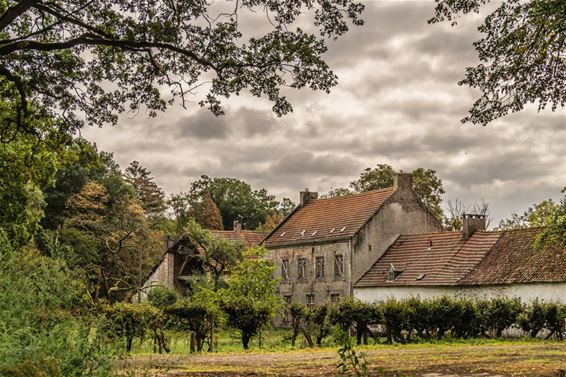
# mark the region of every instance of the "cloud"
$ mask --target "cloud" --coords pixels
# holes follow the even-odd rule
[[[481,17],[465,17],[455,29],[446,24],[428,25],[426,21],[433,14],[434,2],[378,1],[366,3],[365,26],[353,28],[342,38],[328,44],[327,60],[339,78],[339,84],[330,94],[286,88],[281,92],[294,104],[295,112],[281,118],[274,116],[269,102],[244,93],[225,101],[226,116],[216,117],[195,105],[187,111],[176,105],[154,119],[141,114],[134,118],[122,117],[119,127],[84,130],[85,137],[96,142],[102,150],[113,152],[122,168],[135,159],[153,172],[156,181],[170,194],[186,190],[188,183],[203,174],[244,179],[256,188],[263,187],[280,197],[286,196],[296,200],[298,190],[306,187],[321,192],[348,185],[366,167],[373,167],[378,163],[388,163],[397,169],[410,170],[420,167],[435,169],[445,185],[447,199],[457,198],[465,202],[483,199],[488,201],[496,218],[522,211],[534,203],[548,197],[559,198],[561,187],[566,186],[566,119],[563,108],[556,112],[544,111],[539,113],[532,107],[483,127],[459,123],[479,94],[456,83],[464,78],[466,66],[478,64],[472,42],[480,37],[476,28]],[[241,19],[248,33],[261,33],[269,26],[259,13]]]

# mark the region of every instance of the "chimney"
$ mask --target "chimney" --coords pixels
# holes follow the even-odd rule
[[[300,206],[304,206],[305,205],[311,200],[318,199],[318,193],[316,192],[310,192],[308,188],[305,188],[305,191],[301,191],[300,194],[300,201],[299,199]]]
[[[167,252],[169,250],[170,242],[170,236],[168,235],[166,236],[165,236],[163,245],[164,249],[164,252]]]
[[[474,214],[463,214],[463,227],[462,231],[465,239],[470,238],[476,230],[486,230],[486,215]]]
[[[412,190],[413,184],[412,176],[411,173],[406,173],[401,170],[396,175],[395,174],[393,187],[394,191],[401,191]]]
[[[233,225],[233,230],[236,232],[240,232],[242,229],[242,225],[240,221],[238,220],[234,220]]]

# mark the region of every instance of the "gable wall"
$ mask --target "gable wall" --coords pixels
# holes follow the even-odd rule
[[[441,231],[442,229],[439,223],[421,203],[415,193],[409,190],[398,190],[391,196],[377,213],[361,230],[354,238],[353,247],[353,268],[352,275],[354,284],[367,271],[396,239],[401,234],[406,235]]]
[[[158,286],[163,286],[169,288],[173,288],[174,282],[174,255],[168,252],[164,256],[162,260],[156,269],[144,284],[144,288],[141,296],[142,300],[147,300],[147,294],[151,289],[151,287]]]

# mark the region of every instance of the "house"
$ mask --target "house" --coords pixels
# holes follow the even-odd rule
[[[281,280],[277,289],[287,302],[315,304],[329,300],[334,301],[343,296],[350,296],[353,292],[353,285],[397,238],[401,234],[413,234],[440,231],[441,225],[412,190],[412,176],[407,173],[399,173],[395,178],[393,188],[366,192],[361,194],[342,197],[319,199],[317,193],[306,190],[300,193],[300,203],[265,239],[265,244],[269,251],[269,258],[276,263],[275,277]]]
[[[204,251],[190,242],[186,236],[181,236],[175,240],[166,240],[164,247],[165,251],[160,261],[151,271],[148,278],[143,286],[143,295],[146,296],[148,291],[153,287],[160,286],[171,288],[183,293],[187,288],[192,276],[204,273],[203,256]],[[222,237],[231,241],[242,242],[244,246],[249,247],[259,245],[266,235],[265,233],[246,230],[241,230],[241,223],[235,220],[233,230],[209,230],[215,237]]]
[[[464,215],[464,226],[462,232],[437,232],[400,236],[357,282],[354,288],[354,296],[365,302],[374,302],[392,298],[401,299],[418,296],[423,299],[427,299],[444,295],[469,298],[519,297],[524,302],[529,302],[537,298],[541,300],[566,303],[566,248],[550,247],[539,250],[533,246],[540,229],[524,229],[504,231],[485,231],[485,217],[478,215]]]

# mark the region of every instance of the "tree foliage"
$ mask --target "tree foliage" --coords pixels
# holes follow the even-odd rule
[[[165,209],[165,195],[162,189],[155,183],[150,171],[145,168],[137,161],[133,161],[125,170],[124,175],[125,181],[133,187],[136,197],[144,210],[147,217],[153,222],[163,217]]]
[[[332,197],[345,196],[375,190],[388,188],[393,186],[395,175],[397,174],[394,168],[387,164],[379,164],[374,168],[367,168],[360,174],[359,178],[351,182],[348,188],[337,188],[332,190],[322,197]],[[441,179],[436,176],[436,171],[431,169],[418,168],[411,172],[413,180],[413,190],[439,221],[443,220],[443,211],[441,206],[442,200],[442,195],[445,193]]]
[[[280,299],[276,292],[277,281],[273,277],[274,266],[272,261],[265,259],[266,249],[262,247],[254,247],[247,250],[242,261],[237,265],[229,278],[227,288],[220,290],[219,294],[221,298],[221,308],[226,313],[229,324],[241,331],[241,338],[244,349],[248,349],[251,338],[258,333],[264,325],[266,325],[275,313],[280,303]]]
[[[266,223],[269,217],[288,213],[295,207],[291,199],[285,198],[280,202],[263,188],[255,190],[245,181],[233,178],[217,177],[213,178],[203,175],[200,179],[191,183],[189,191],[173,196],[170,201],[177,222],[182,228],[190,218],[195,218],[203,227],[203,212],[205,199],[209,195],[214,203],[219,209],[224,229],[228,230],[232,229],[235,220],[240,221],[245,229],[255,229]]]
[[[522,110],[527,104],[537,103],[539,111],[549,106],[553,111],[566,105],[566,3],[562,0],[504,0],[497,3],[497,7],[478,29],[484,36],[474,44],[481,63],[474,67],[467,68],[465,79],[458,84],[468,86],[481,90],[481,95],[472,106],[468,116],[461,121],[485,125],[490,122],[505,115]],[[429,22],[451,21],[453,26],[461,15],[479,12],[486,4],[495,2],[488,0],[436,0],[436,14]]]
[[[63,260],[42,256],[33,248],[13,248],[4,233],[0,229],[0,300],[0,376],[28,376],[32,377],[51,376],[89,376],[93,377],[114,376],[114,360],[119,354],[105,342],[102,331],[96,318],[88,314],[89,302],[85,300],[85,287],[78,277],[68,268]]]
[[[360,25],[363,6],[350,0],[330,0],[240,1],[223,4],[211,3],[203,0],[187,2],[169,1],[85,1],[46,2],[37,0],[11,1],[0,2],[0,75],[2,79],[0,97],[13,107],[14,118],[1,126],[13,132],[25,130],[35,133],[29,103],[37,103],[41,114],[64,120],[64,128],[76,129],[85,124],[98,125],[117,122],[117,114],[126,111],[137,111],[145,105],[152,117],[178,98],[183,106],[193,100],[195,88],[206,79],[208,85],[200,100],[200,106],[206,106],[218,115],[222,112],[220,99],[249,90],[254,97],[266,96],[273,104],[273,110],[280,115],[291,111],[291,105],[279,88],[286,86],[328,91],[338,80],[323,59],[328,39],[336,38],[348,31],[349,24]],[[240,19],[244,17],[257,17],[262,14],[268,30],[262,35],[242,35]],[[309,34],[297,26],[298,18],[310,16],[317,31]]]

